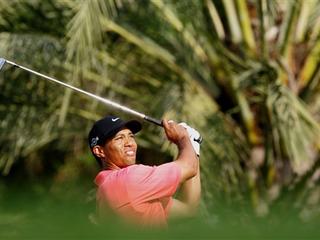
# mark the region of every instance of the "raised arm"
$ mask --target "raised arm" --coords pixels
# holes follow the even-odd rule
[[[168,121],[164,120],[163,123],[165,130],[167,136],[169,140],[177,145],[179,152],[177,159],[175,161],[180,168],[181,172],[181,177],[180,181],[181,187],[181,194],[179,199],[174,199],[171,208],[169,212],[170,217],[181,216],[189,216],[194,215],[196,211],[199,204],[201,191],[200,175],[199,160],[193,148],[186,129],[172,121]]]
[[[172,121],[163,120],[164,127],[168,140],[177,145],[179,151],[178,156],[175,161],[181,170],[181,178],[180,183],[182,183],[189,179],[193,177],[197,174],[198,164],[198,160],[196,155],[194,151],[187,132],[185,128]]]

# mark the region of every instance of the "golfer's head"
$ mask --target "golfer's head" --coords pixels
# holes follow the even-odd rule
[[[140,131],[142,127],[139,121],[134,120],[128,121],[124,121],[118,117],[114,116],[107,116],[94,123],[93,127],[89,133],[89,145],[92,152],[98,162],[100,166],[116,166],[120,168],[128,166],[134,164],[136,159],[136,155],[137,145],[134,138],[134,134]]]

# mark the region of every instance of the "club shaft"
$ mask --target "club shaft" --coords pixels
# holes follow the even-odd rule
[[[44,78],[50,81],[58,84],[70,89],[88,96],[97,100],[105,104],[137,117],[155,124],[159,126],[162,126],[162,122],[160,120],[147,116],[144,114],[131,109],[127,107],[107,99],[101,97],[73,86],[69,84],[63,82],[56,79],[40,73],[31,69],[28,68],[7,60],[4,60],[8,63],[14,66],[22,69],[29,72]]]

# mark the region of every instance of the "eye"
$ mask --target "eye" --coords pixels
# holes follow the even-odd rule
[[[114,140],[118,141],[123,139],[123,136],[120,135],[120,136],[115,137]]]

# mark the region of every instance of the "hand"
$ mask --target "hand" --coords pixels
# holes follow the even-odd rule
[[[179,125],[173,121],[171,120],[168,121],[164,119],[163,122],[164,129],[168,140],[178,145],[180,145],[184,140],[188,140],[189,136],[188,133],[185,128]]]
[[[183,123],[179,123],[179,125],[183,126],[187,131],[194,150],[196,152],[197,156],[200,156],[200,146],[202,139],[199,132],[193,128],[187,125],[186,123],[182,122]]]

